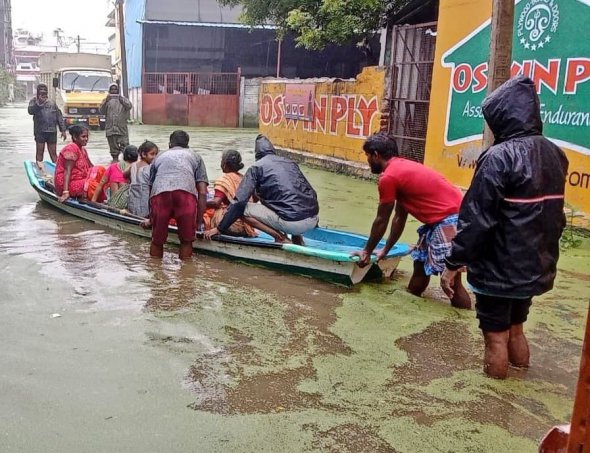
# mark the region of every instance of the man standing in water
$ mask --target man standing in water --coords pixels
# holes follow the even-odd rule
[[[126,98],[120,94],[118,84],[112,83],[109,88],[109,93],[100,106],[100,113],[106,116],[105,130],[108,143],[113,162],[118,162],[118,157],[124,148],[129,144],[128,129],[127,123],[129,119],[129,113],[132,108],[131,102]]]
[[[450,249],[452,239],[456,233],[457,216],[462,197],[460,190],[455,187],[440,174],[422,164],[399,157],[397,145],[393,138],[381,132],[368,137],[363,146],[371,171],[375,174],[380,174],[378,186],[379,190],[379,205],[369,238],[363,250],[352,254],[360,258],[358,265],[362,267],[369,265],[372,253],[386,231],[391,215],[395,209],[389,236],[384,248],[376,252],[377,260],[383,259],[399,239],[404,230],[408,213],[425,224],[418,229],[419,237],[418,244],[412,253],[414,264],[413,273],[408,286],[408,292],[420,297],[428,286],[432,275],[439,275],[444,269],[444,260]],[[450,299],[453,307],[471,309],[470,297],[461,283],[461,277],[458,273],[451,284],[455,291]]]
[[[170,137],[169,150],[159,154],[151,165],[150,170],[150,220],[141,225],[148,228],[152,226],[152,239],[150,253],[152,257],[161,258],[168,235],[169,220],[174,219],[177,226],[180,245],[179,255],[180,259],[189,259],[192,255],[192,244],[195,239],[196,230],[203,230],[203,216],[206,210],[208,181],[205,164],[200,156],[189,148],[189,136],[185,131],[179,130],[173,132]]]
[[[37,96],[30,101],[28,107],[28,114],[33,115],[34,129],[34,136],[36,144],[36,157],[37,165],[41,167],[44,157],[44,153],[46,144],[52,162],[56,163],[57,159],[56,145],[57,143],[57,129],[58,127],[64,141],[67,137],[66,130],[61,110],[57,106],[52,100],[48,99],[48,87],[44,84],[37,85]]]
[[[518,367],[528,367],[530,356],[528,344],[523,329],[533,297],[549,291],[553,286],[559,254],[559,240],[565,226],[564,205],[564,192],[568,162],[562,150],[543,137],[540,104],[535,85],[531,79],[520,76],[505,83],[484,100],[482,108],[485,119],[495,137],[494,145],[482,154],[478,161],[473,180],[461,206],[457,235],[453,240],[451,253],[446,260],[446,268],[441,280],[441,286],[450,298],[455,294],[452,284],[458,274],[458,269],[467,265],[467,278],[476,296],[476,309],[485,344],[484,370],[491,378],[506,378],[509,364]]]

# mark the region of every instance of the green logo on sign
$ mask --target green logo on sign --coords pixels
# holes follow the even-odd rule
[[[535,81],[541,101],[541,116],[544,123],[544,134],[557,144],[590,156],[590,26],[590,0],[517,0],[515,16],[512,75],[525,74]],[[441,64],[452,69],[445,139],[447,145],[459,144],[481,138],[483,129],[483,115],[480,106],[486,94],[488,71],[487,63],[490,39],[490,21],[488,20],[473,32],[443,55]]]

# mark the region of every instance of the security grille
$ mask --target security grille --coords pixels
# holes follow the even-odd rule
[[[434,58],[436,38],[436,22],[415,25],[394,26],[392,32],[392,82],[390,100],[390,114],[389,131],[396,139],[402,156],[422,163],[424,158]]]

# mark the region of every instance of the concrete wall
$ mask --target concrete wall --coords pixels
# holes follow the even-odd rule
[[[262,78],[257,78],[247,79],[242,76],[242,81],[240,95],[240,127],[251,128],[257,128],[259,124],[259,97],[261,84],[264,79]]]
[[[366,160],[362,147],[365,137],[386,127],[388,118],[388,107],[385,101],[385,90],[389,80],[389,68],[379,67],[368,67],[354,79],[343,80],[337,79],[322,79],[288,80],[283,79],[263,80],[260,90],[259,130],[268,137],[277,148],[299,151],[304,154],[311,153],[330,159],[349,161],[366,164]],[[286,119],[284,113],[285,90],[288,84],[315,84],[315,93],[313,121]]]
[[[129,98],[132,104],[132,109],[130,113],[130,118],[133,122],[138,123],[142,123],[142,88],[129,88]]]

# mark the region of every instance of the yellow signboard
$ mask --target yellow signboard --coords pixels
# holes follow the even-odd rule
[[[526,74],[535,81],[541,102],[541,116],[544,123],[544,135],[564,149],[570,162],[566,188],[566,200],[573,208],[590,213],[590,37],[587,25],[590,21],[590,0],[517,0],[515,8],[512,74]],[[478,158],[481,153],[481,140],[484,122],[480,106],[487,92],[488,58],[491,28],[490,24],[491,0],[440,0],[438,31],[425,159],[425,164],[437,169],[459,186],[468,187]],[[585,32],[586,38],[577,35]]]
[[[385,94],[386,68],[366,67],[356,80],[322,79],[312,83],[305,80],[277,80],[263,81],[260,92],[259,129],[279,148],[297,150],[334,158],[366,163],[366,158],[361,148],[367,136],[380,129],[382,100]]]

